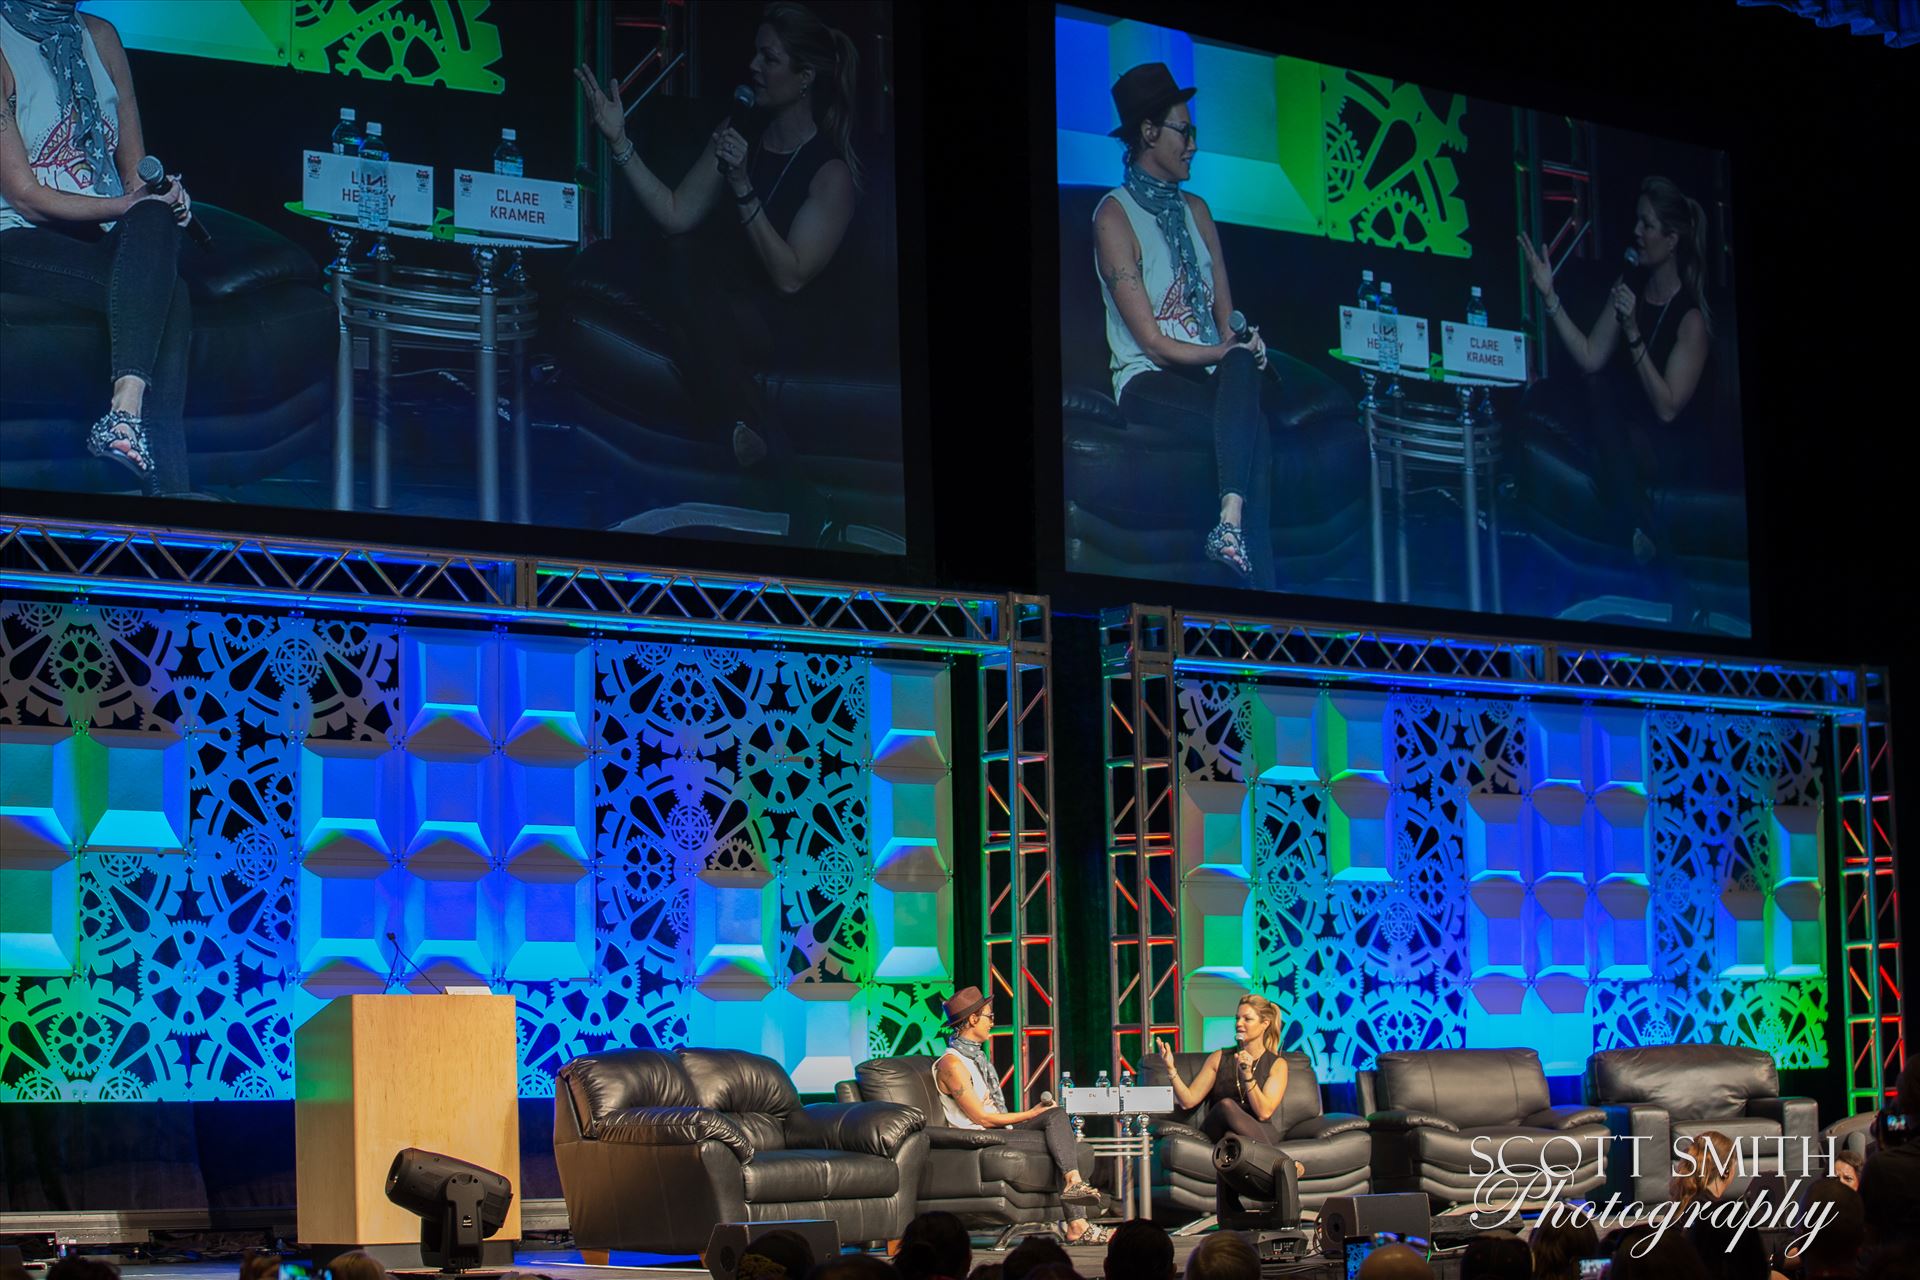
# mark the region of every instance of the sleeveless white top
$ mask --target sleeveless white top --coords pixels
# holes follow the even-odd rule
[[[984,1107],[990,1092],[986,1081],[977,1064],[962,1054],[950,1048],[941,1056],[957,1059],[970,1078],[974,1093]],[[986,1128],[968,1118],[955,1100],[943,1090],[939,1090],[946,1123],[950,1127],[978,1130]]]
[[[79,111],[71,103],[66,114],[60,114],[58,86],[39,46],[0,19],[0,47],[15,82],[14,118],[36,179],[45,187],[76,194],[95,195],[95,173],[74,136]],[[83,56],[93,79],[98,110],[105,131],[108,162],[112,163],[118,139],[117,89],[98,52],[85,18],[81,22]],[[0,197],[0,230],[33,225]]]
[[[1139,245],[1143,285],[1161,334],[1193,344],[1202,341],[1200,323],[1187,303],[1185,275],[1152,216],[1123,187],[1111,190],[1095,209],[1095,218],[1108,200],[1115,201],[1126,214]],[[1095,262],[1105,307],[1114,396],[1118,400],[1127,382],[1137,374],[1160,367],[1139,347],[1119,311],[1104,276],[1100,274]],[[1211,251],[1199,232],[1189,203],[1185,211],[1187,230],[1196,252],[1206,306],[1211,309],[1213,298]]]

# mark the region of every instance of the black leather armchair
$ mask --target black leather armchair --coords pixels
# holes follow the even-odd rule
[[[1093,213],[1107,187],[1069,186],[1059,188],[1061,333],[1067,564],[1073,570],[1121,576],[1242,585],[1236,574],[1204,558],[1203,537],[1218,518],[1217,470],[1211,438],[1128,422],[1112,397],[1103,301],[1093,267]],[[1270,348],[1269,358],[1279,371],[1286,409],[1274,429],[1270,560],[1281,588],[1323,581],[1346,570],[1359,582],[1368,553],[1367,447],[1352,395],[1310,365]],[[1254,239],[1273,235],[1223,223],[1219,229],[1226,258],[1243,266],[1265,255]]]
[[[913,1216],[927,1148],[921,1113],[914,1108],[879,1102],[802,1104],[790,1079],[773,1060],[747,1052],[707,1049],[665,1051],[627,1049],[577,1058],[562,1069],[556,1082],[555,1157],[575,1241],[581,1249],[698,1253],[715,1223],[832,1218],[845,1242],[896,1239]]]
[[[285,237],[245,217],[199,201],[194,212],[216,238],[210,253],[188,242],[181,249],[181,274],[189,289],[193,320],[185,427],[191,483],[197,488],[255,479],[323,446],[330,425],[337,332],[336,312],[313,257]],[[0,472],[0,485],[73,491],[122,491],[134,486],[132,475],[116,464],[86,454],[85,430],[105,409],[110,364],[106,318],[31,294],[10,291],[0,275]]]
[[[748,474],[737,468],[728,439],[698,416],[681,371],[667,291],[659,285],[670,247],[658,228],[634,210],[617,169],[603,179],[623,188],[613,238],[588,247],[575,262],[565,292],[565,317],[558,340],[582,457],[600,508],[590,517],[639,532],[670,533],[701,528],[779,540],[764,522],[777,513],[763,466]],[[851,226],[828,268],[806,288],[806,306],[824,320],[808,341],[785,341],[758,380],[792,441],[798,470],[827,492],[847,543],[892,554],[905,549],[905,505],[895,215],[890,147],[866,142],[859,152],[868,171]],[[633,134],[648,165],[676,180],[697,158],[724,106],[659,95],[640,105]],[[691,233],[724,235],[727,250],[741,250],[738,227],[720,225]],[[731,200],[722,199],[721,224],[734,223]]]
[[[1369,1190],[1371,1149],[1366,1119],[1353,1114],[1325,1113],[1316,1074],[1307,1055],[1287,1052],[1288,1084],[1272,1123],[1285,1135],[1278,1148],[1306,1168],[1297,1181],[1301,1208],[1316,1210],[1329,1196],[1364,1194]],[[1215,1211],[1216,1174],[1212,1159],[1212,1144],[1200,1129],[1209,1105],[1204,1101],[1197,1107],[1153,1120],[1153,1197],[1156,1216],[1171,1218]],[[1174,1059],[1183,1079],[1192,1080],[1207,1060],[1207,1053],[1177,1053]],[[1142,1065],[1142,1085],[1166,1086],[1165,1068],[1158,1058],[1149,1056]]]
[[[1549,376],[1533,384],[1507,426],[1506,461],[1518,502],[1503,507],[1547,556],[1551,571],[1539,576],[1559,594],[1531,610],[1576,619],[1674,623],[1672,595],[1633,559],[1630,545],[1612,532],[1614,517],[1596,481],[1595,431],[1589,424],[1589,382],[1556,339],[1549,339]],[[1715,307],[1712,355],[1687,427],[1662,434],[1656,445],[1661,473],[1651,487],[1651,504],[1666,527],[1669,546],[1692,605],[1714,629],[1744,635],[1749,625],[1746,504],[1737,379],[1732,355],[1738,349],[1733,306]],[[1556,289],[1579,324],[1588,325],[1601,310],[1618,271],[1575,259],[1556,277]],[[1617,444],[1618,434],[1600,436]]]
[[[1610,1135],[1598,1106],[1552,1106],[1545,1074],[1535,1050],[1518,1049],[1401,1051],[1380,1054],[1375,1070],[1358,1073],[1361,1105],[1369,1110],[1375,1192],[1424,1192],[1438,1203],[1471,1203],[1500,1160],[1500,1172],[1526,1182],[1550,1169],[1573,1171],[1558,1193],[1575,1197],[1600,1185],[1606,1179],[1601,1164]]]
[[[871,1060],[856,1067],[856,1080],[839,1083],[835,1094],[842,1102],[887,1102],[914,1107],[929,1118],[925,1131],[929,1150],[919,1189],[918,1211],[942,1210],[956,1214],[969,1225],[998,1226],[1061,1219],[1064,1211],[1059,1196],[1063,1184],[1038,1131],[962,1129],[943,1124],[944,1111],[933,1079],[934,1056],[909,1056]],[[1078,1166],[1083,1177],[1093,1177],[1095,1157],[1083,1148]]]
[[[1607,1167],[1612,1188],[1647,1203],[1665,1200],[1678,1142],[1718,1130],[1740,1144],[1745,1172],[1776,1171],[1789,1181],[1807,1175],[1819,1124],[1817,1102],[1807,1097],[1782,1098],[1773,1059],[1761,1050],[1725,1045],[1687,1044],[1611,1050],[1596,1053],[1587,1061],[1587,1097],[1605,1110],[1608,1126],[1617,1139]],[[1774,1140],[1760,1142],[1756,1169],[1753,1139]]]

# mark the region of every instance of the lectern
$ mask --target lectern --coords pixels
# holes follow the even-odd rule
[[[521,1235],[515,1000],[507,995],[349,995],[335,999],[298,1030],[295,1039],[296,1150],[299,1240],[320,1255],[364,1246],[389,1265],[419,1265],[420,1218],[387,1201],[383,1184],[393,1157],[403,1148],[416,1147],[460,1158],[508,1176],[516,1193],[502,1229],[487,1244],[487,1262],[511,1263],[511,1246]]]

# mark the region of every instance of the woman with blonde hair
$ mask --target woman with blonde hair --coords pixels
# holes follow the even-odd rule
[[[1213,1051],[1191,1082],[1182,1080],[1169,1047],[1163,1042],[1156,1042],[1179,1106],[1184,1110],[1210,1103],[1201,1128],[1214,1143],[1230,1134],[1273,1145],[1282,1138],[1277,1125],[1271,1122],[1286,1091],[1288,1068],[1280,1053],[1279,1009],[1271,1000],[1249,992],[1237,1004],[1235,1023],[1237,1046],[1231,1053],[1225,1049]]]
[[[1669,1184],[1669,1198],[1678,1202],[1683,1209],[1696,1202],[1710,1202],[1719,1198],[1734,1179],[1739,1165],[1737,1149],[1732,1138],[1716,1129],[1698,1134],[1676,1162]]]

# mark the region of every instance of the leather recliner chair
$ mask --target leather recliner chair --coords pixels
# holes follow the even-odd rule
[[[1617,1138],[1607,1167],[1611,1187],[1647,1204],[1667,1199],[1678,1143],[1709,1131],[1721,1132],[1741,1145],[1742,1173],[1777,1172],[1789,1181],[1807,1175],[1819,1123],[1817,1102],[1809,1097],[1781,1097],[1775,1064],[1767,1052],[1728,1045],[1681,1044],[1600,1051],[1589,1058],[1586,1075],[1587,1097],[1605,1110],[1608,1127]]]
[[[1112,397],[1104,306],[1094,270],[1093,214],[1107,187],[1059,187],[1062,410],[1068,568],[1082,572],[1239,586],[1244,580],[1204,557],[1203,538],[1218,518],[1218,480],[1211,433],[1185,433],[1128,421]],[[1360,595],[1368,560],[1368,452],[1354,397],[1319,370],[1270,347],[1269,360],[1278,369],[1285,407],[1272,431],[1271,561],[1279,589],[1293,589],[1346,572]],[[1246,289],[1256,264],[1271,257],[1273,233],[1221,223],[1222,250]]]
[[[1547,1169],[1572,1171],[1557,1193],[1575,1197],[1600,1185],[1606,1177],[1601,1165],[1609,1139],[1603,1110],[1593,1106],[1551,1106],[1546,1076],[1534,1049],[1395,1051],[1379,1055],[1375,1070],[1357,1073],[1361,1105],[1369,1110],[1374,1190],[1381,1193],[1421,1191],[1444,1205],[1473,1202],[1496,1172],[1525,1182],[1541,1178]],[[1541,1179],[1532,1198],[1544,1198],[1546,1183]]]
[[[1285,1136],[1275,1146],[1306,1168],[1297,1181],[1301,1208],[1315,1210],[1330,1196],[1365,1194],[1369,1191],[1371,1147],[1366,1119],[1356,1115],[1324,1112],[1318,1078],[1306,1054],[1285,1053],[1289,1080],[1279,1108],[1271,1121]],[[1209,1104],[1204,1101],[1197,1107],[1153,1119],[1153,1198],[1156,1216],[1169,1218],[1214,1212],[1217,1180],[1212,1159],[1213,1144],[1201,1130]],[[1175,1062],[1183,1079],[1191,1081],[1207,1061],[1208,1053],[1175,1053]],[[1158,1087],[1168,1084],[1164,1066],[1158,1057],[1148,1056],[1141,1067],[1141,1084]]]
[[[730,439],[698,415],[678,361],[679,344],[666,290],[653,284],[667,271],[668,241],[622,191],[613,238],[586,247],[570,269],[558,342],[581,449],[581,474],[593,477],[598,507],[589,518],[648,534],[707,528],[753,535],[777,503],[766,463],[742,473],[731,452]],[[897,241],[890,147],[867,142],[858,151],[868,173],[849,229],[827,269],[806,287],[809,314],[831,317],[801,345],[784,345],[756,376],[793,445],[796,468],[828,494],[847,543],[890,554],[904,551],[906,506],[899,334]],[[674,182],[695,163],[723,106],[658,94],[638,107],[632,134],[647,165]],[[689,233],[724,235],[726,250],[748,251],[737,227],[728,225]],[[723,190],[717,220],[733,223],[732,201]],[[602,179],[625,187],[617,169]]]
[[[1528,610],[1574,619],[1681,623],[1652,571],[1635,563],[1630,546],[1613,531],[1614,516],[1596,481],[1595,430],[1589,426],[1588,381],[1556,339],[1549,339],[1549,375],[1530,386],[1517,412],[1506,421],[1505,470],[1511,477],[1517,501],[1502,507],[1550,559],[1558,597]],[[1692,601],[1710,627],[1740,635],[1750,626],[1745,479],[1733,353],[1738,349],[1733,307],[1715,308],[1711,363],[1697,394],[1697,426],[1663,435],[1656,444],[1661,472],[1650,486],[1651,504],[1666,527],[1670,551]],[[1577,322],[1585,326],[1601,311],[1617,272],[1576,259],[1564,266],[1555,287]]]
[[[194,214],[215,237],[211,252],[183,243],[180,272],[190,292],[192,322],[185,424],[190,482],[195,487],[242,482],[275,472],[295,458],[323,448],[330,430],[338,339],[336,313],[313,257],[294,243],[255,221],[199,201]],[[138,483],[124,467],[86,453],[85,431],[106,408],[109,364],[106,317],[31,294],[10,292],[0,279],[0,485],[70,491],[125,491]]]
[[[1063,1184],[1038,1131],[965,1129],[943,1124],[944,1110],[933,1076],[934,1056],[908,1056],[871,1060],[857,1065],[855,1080],[839,1082],[835,1094],[842,1102],[881,1101],[912,1106],[926,1115],[929,1150],[919,1190],[919,1211],[942,1210],[956,1214],[968,1225],[999,1226],[1061,1219],[1065,1214],[1059,1195]],[[1083,1147],[1078,1162],[1082,1177],[1092,1178],[1096,1158]]]
[[[719,1049],[623,1049],[573,1059],[556,1080],[554,1152],[573,1234],[580,1249],[699,1253],[717,1223],[804,1219],[834,1219],[843,1241],[876,1242],[898,1238],[913,1215],[928,1144],[919,1110],[882,1102],[802,1104],[791,1080],[773,1060],[756,1054]]]

